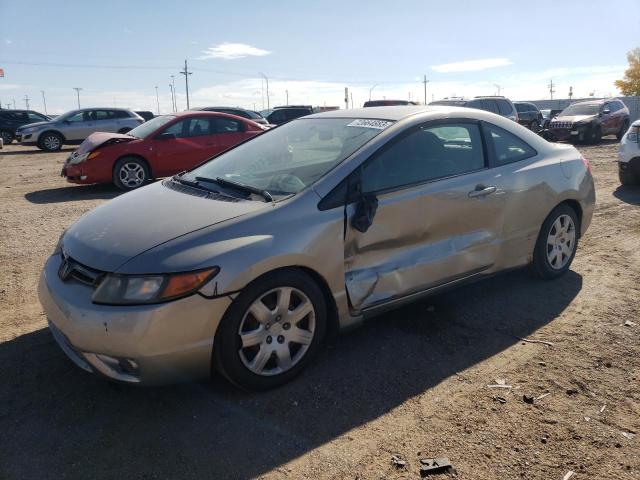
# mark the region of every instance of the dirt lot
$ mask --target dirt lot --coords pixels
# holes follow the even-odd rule
[[[0,160],[0,479],[65,478],[338,478],[342,479],[419,478],[419,458],[447,456],[462,479],[561,479],[570,470],[577,472],[573,479],[640,479],[640,188],[619,188],[615,162],[617,144],[610,140],[599,146],[581,148],[593,167],[599,203],[590,230],[582,240],[571,272],[555,282],[537,281],[523,271],[513,272],[415,304],[374,320],[356,332],[333,340],[301,378],[286,387],[262,395],[236,391],[220,379],[165,388],[135,388],[111,383],[86,374],[68,360],[50,336],[35,290],[40,269],[63,229],[85,212],[119,193],[105,186],[69,186],[58,174],[67,152],[47,154],[17,146],[4,147]],[[523,402],[523,394],[539,396],[550,393],[532,405]],[[391,464],[394,453],[408,461],[403,469]],[[554,345],[521,342],[517,337],[547,340]],[[487,388],[501,379],[514,388]]]

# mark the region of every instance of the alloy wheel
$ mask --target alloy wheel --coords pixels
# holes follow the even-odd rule
[[[145,180],[145,172],[143,167],[139,163],[135,162],[129,162],[122,165],[119,172],[119,178],[121,182],[125,187],[130,188],[134,188],[140,186]]]
[[[60,140],[56,135],[48,135],[44,137],[42,142],[44,146],[47,150],[53,151],[59,149],[61,145]]]
[[[279,287],[263,294],[252,303],[245,313],[238,330],[241,344],[238,353],[244,366],[256,375],[269,376],[281,374],[291,369],[305,356],[314,337],[316,329],[316,316],[313,304],[305,293],[293,287]]]
[[[556,270],[559,270],[566,266],[570,260],[576,247],[576,238],[575,225],[572,219],[569,215],[563,214],[558,217],[552,225],[547,238],[547,259],[551,267]]]
[[[10,144],[13,140],[13,137],[11,133],[6,131],[2,131],[1,133],[0,131],[0,138],[2,138],[4,144],[6,145]]]

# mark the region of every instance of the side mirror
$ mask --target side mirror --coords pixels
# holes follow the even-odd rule
[[[351,226],[358,231],[362,233],[366,232],[372,224],[378,207],[378,200],[375,194],[366,194],[361,192],[361,185],[359,182],[356,187],[358,196],[355,213],[351,220]]]
[[[173,133],[167,132],[162,132],[155,137],[156,140],[164,140],[175,139],[176,137],[177,136]]]
[[[611,113],[610,109],[604,109],[602,112],[602,114],[607,115]]]

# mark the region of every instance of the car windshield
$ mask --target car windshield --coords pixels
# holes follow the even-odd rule
[[[149,135],[167,123],[176,118],[176,115],[165,115],[161,116],[155,117],[154,118],[134,128],[128,132],[128,135],[143,139],[147,138]]]
[[[600,104],[574,104],[566,108],[561,112],[560,116],[590,115],[594,115],[599,112]]]
[[[297,193],[314,182],[379,133],[394,122],[383,120],[343,118],[298,119],[269,131],[219,156],[185,175],[188,178],[205,177],[213,180],[220,178],[262,190],[266,190],[273,195],[288,195]]]

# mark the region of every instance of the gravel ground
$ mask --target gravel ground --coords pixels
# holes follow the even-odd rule
[[[447,456],[461,479],[562,479],[569,470],[577,472],[573,479],[640,479],[640,188],[619,187],[615,161],[617,144],[611,139],[598,146],[580,147],[593,166],[597,189],[597,207],[591,227],[582,240],[571,271],[556,282],[537,281],[524,271],[515,271],[414,304],[367,323],[363,328],[331,341],[313,365],[296,381],[271,393],[251,394],[237,391],[220,379],[163,388],[137,388],[108,382],[82,372],[65,357],[50,335],[36,293],[39,271],[62,231],[82,214],[119,194],[110,186],[70,186],[58,174],[68,150],[53,155],[18,146],[6,146],[0,157],[0,479],[62,478],[262,478],[419,479],[419,458]],[[404,468],[392,464],[393,454],[407,460]],[[553,344],[524,343],[519,338],[542,339]],[[523,394],[540,398],[533,405],[523,402]],[[502,381],[513,388],[487,388]]]

